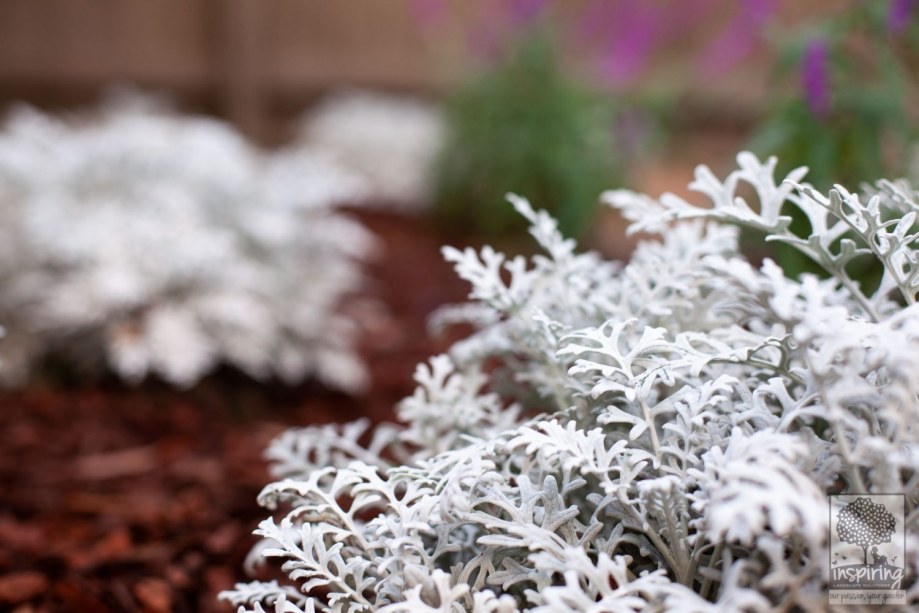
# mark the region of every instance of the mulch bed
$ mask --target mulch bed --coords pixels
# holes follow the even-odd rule
[[[360,348],[373,376],[371,390],[354,398],[310,383],[294,388],[257,384],[234,372],[218,372],[190,391],[180,392],[154,381],[132,388],[111,380],[67,386],[46,384],[0,393],[0,611],[151,611],[232,611],[232,607],[215,599],[218,592],[245,578],[241,565],[254,539],[249,533],[266,514],[256,504],[256,495],[270,479],[261,454],[268,441],[288,427],[351,420],[365,415],[376,421],[391,419],[393,405],[413,391],[412,374],[417,363],[449,346],[450,338],[432,338],[425,329],[426,316],[439,305],[463,300],[469,289],[440,258],[439,247],[448,240],[425,221],[381,213],[359,212],[360,219],[381,238],[384,248],[378,260],[369,266],[367,287],[351,304],[364,328]]]

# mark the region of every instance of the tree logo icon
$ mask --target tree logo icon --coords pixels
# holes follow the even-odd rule
[[[868,566],[868,548],[890,542],[892,536],[896,528],[896,518],[889,512],[883,504],[874,503],[868,497],[861,497],[842,507],[838,513],[837,534],[841,541],[859,546],[863,549],[864,557],[864,564]]]
[[[905,591],[901,588],[904,576],[905,540],[904,520],[905,498],[903,494],[830,495],[830,604],[905,604]]]

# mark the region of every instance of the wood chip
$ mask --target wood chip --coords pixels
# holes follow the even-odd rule
[[[159,465],[154,446],[148,446],[139,447],[110,452],[82,456],[76,459],[76,473],[79,478],[87,480],[102,480],[137,475],[154,470]]]
[[[32,571],[26,571],[0,576],[0,602],[10,604],[18,604],[39,596],[49,588],[49,582],[43,574]]]
[[[135,584],[133,591],[135,596],[147,613],[167,613],[172,610],[172,590],[168,582],[159,578],[146,578]]]

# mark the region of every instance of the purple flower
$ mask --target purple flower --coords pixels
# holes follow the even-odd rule
[[[818,117],[824,117],[830,110],[829,56],[829,44],[824,38],[815,38],[809,42],[804,52],[801,64],[801,81],[807,103],[812,113]]]
[[[915,0],[891,0],[888,11],[887,19],[888,30],[894,34],[901,34],[904,32],[912,18],[916,3]]]

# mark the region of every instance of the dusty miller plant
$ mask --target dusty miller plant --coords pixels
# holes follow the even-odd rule
[[[361,182],[326,159],[302,149],[266,154],[255,149],[230,127],[217,121],[174,114],[147,99],[117,98],[92,117],[58,118],[25,107],[15,111],[0,134],[0,308],[8,333],[1,350],[6,378],[21,380],[40,357],[64,354],[80,365],[105,363],[126,379],[137,380],[152,372],[177,385],[190,385],[221,363],[229,363],[257,378],[276,376],[290,382],[312,374],[335,386],[350,388],[361,385],[364,371],[351,350],[351,324],[336,312],[342,297],[358,285],[361,260],[374,245],[368,232],[333,207],[361,193]]]
[[[432,188],[432,166],[445,138],[442,113],[439,106],[413,97],[392,95],[366,90],[343,90],[325,98],[302,118],[299,141],[306,146],[326,153],[340,165],[361,177],[368,185],[366,205],[384,205],[404,213],[418,212],[430,204]]]
[[[279,514],[260,523],[254,558],[280,559],[291,583],[245,583],[222,595],[245,611],[487,611],[715,611],[824,610],[828,607],[828,492],[906,492],[908,600],[918,601],[919,493],[919,345],[917,193],[903,183],[882,182],[868,199],[838,187],[824,195],[802,184],[803,168],[778,181],[774,163],[741,153],[738,168],[723,181],[701,166],[691,187],[711,202],[704,208],[671,194],[655,200],[626,191],[607,192],[603,198],[632,220],[632,230],[660,233],[659,239],[643,242],[626,266],[604,262],[560,236],[554,219],[512,196],[544,253],[529,259],[507,257],[489,248],[444,251],[472,288],[473,303],[442,314],[441,323],[463,319],[478,326],[471,337],[417,369],[418,390],[398,407],[402,426],[382,426],[371,435],[365,422],[289,431],[267,450],[278,480],[265,488],[259,501]],[[758,229],[770,240],[785,241],[824,266],[828,276],[790,279],[770,260],[756,267],[737,252],[737,225]],[[869,292],[846,275],[846,263],[857,257],[875,258],[885,272],[880,286]],[[795,206],[811,221],[807,235],[790,233],[788,211]]]

